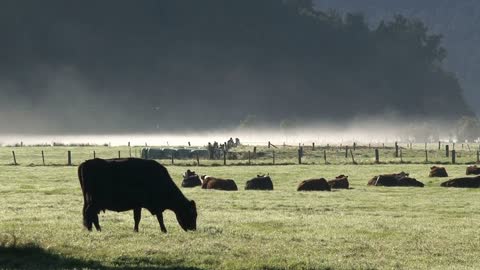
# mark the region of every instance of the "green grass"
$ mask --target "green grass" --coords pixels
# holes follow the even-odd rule
[[[201,173],[235,179],[241,191],[235,192],[209,191],[198,189],[181,189],[187,197],[196,200],[199,214],[197,232],[183,232],[176,221],[174,214],[167,211],[164,217],[169,234],[161,234],[156,218],[144,211],[139,233],[133,233],[133,212],[116,213],[107,211],[99,216],[103,232],[86,232],[82,226],[81,210],[83,202],[75,166],[0,166],[0,268],[110,268],[189,269],[476,269],[480,264],[480,235],[477,228],[480,223],[480,190],[444,188],[439,186],[444,179],[428,178],[429,164],[340,165],[238,166],[187,167]],[[302,180],[313,177],[331,178],[340,174],[348,174],[352,189],[329,192],[296,192],[296,186]],[[398,172],[402,170],[426,184],[426,188],[391,188],[366,186],[367,181],[376,174]],[[245,181],[259,173],[270,173],[276,189],[270,192],[243,190]],[[167,166],[174,180],[180,185],[181,175],[187,168],[182,166]],[[452,177],[465,175],[465,165],[447,165],[447,170]],[[90,152],[88,148],[75,148],[72,150]]]

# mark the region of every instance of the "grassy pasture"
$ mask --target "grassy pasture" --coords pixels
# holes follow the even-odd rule
[[[75,166],[29,166],[28,161],[19,166],[0,165],[0,268],[108,268],[185,269],[476,269],[480,264],[480,235],[477,230],[480,219],[480,190],[443,188],[439,186],[443,179],[428,178],[429,164],[331,165],[236,166],[189,167],[181,166],[167,166],[174,180],[180,185],[182,172],[189,168],[201,173],[235,179],[241,191],[235,192],[208,191],[199,189],[182,189],[185,195],[197,202],[199,214],[197,232],[182,232],[172,212],[165,212],[165,221],[169,234],[161,234],[156,218],[144,211],[139,233],[133,233],[133,212],[118,213],[108,212],[99,216],[103,231],[89,233],[84,230],[81,223],[82,199]],[[332,178],[339,174],[348,174],[352,189],[339,191],[299,193],[294,190],[301,180],[313,177]],[[366,187],[367,180],[376,174],[396,172],[404,170],[426,184],[426,188],[398,188]],[[243,191],[245,181],[258,173],[270,173],[275,186],[274,192]],[[465,175],[465,165],[445,165],[451,177]],[[91,148],[72,148],[74,153],[84,151],[87,157]],[[1,148],[7,154],[12,148]]]

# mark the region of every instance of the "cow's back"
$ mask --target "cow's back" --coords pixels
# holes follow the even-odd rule
[[[96,205],[101,209],[107,209],[117,211],[123,211],[135,208],[142,207],[149,209],[151,212],[160,203],[157,201],[167,197],[169,192],[175,191],[176,187],[165,168],[155,161],[132,158],[124,159],[98,159],[87,160],[79,166],[79,175],[84,195],[87,199],[87,203],[92,203]]]

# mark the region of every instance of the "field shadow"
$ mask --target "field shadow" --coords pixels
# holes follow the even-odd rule
[[[113,267],[103,265],[97,261],[71,258],[51,252],[33,243],[28,243],[30,244],[8,246],[0,245],[0,268],[5,269],[108,269],[130,269],[141,270],[139,269],[152,270],[156,269],[163,270],[202,270],[199,268],[192,267],[174,266],[170,265],[166,266],[161,265],[145,266],[141,266],[123,265],[119,264]],[[132,258],[133,262],[137,260],[137,258]]]

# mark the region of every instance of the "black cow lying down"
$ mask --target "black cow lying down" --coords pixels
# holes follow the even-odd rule
[[[188,188],[193,187],[200,186],[202,185],[202,181],[200,179],[199,175],[198,175],[193,171],[187,170],[185,174],[183,176],[183,180],[181,184],[182,187]]]
[[[452,179],[442,183],[441,184],[442,187],[448,187],[467,188],[480,188],[480,176],[476,176],[478,177],[465,177]]]
[[[110,210],[119,212],[133,210],[135,223],[134,230],[138,232],[138,227],[141,217],[141,208],[146,208],[151,214],[156,215],[162,231],[166,233],[162,212],[168,209],[173,211],[182,229],[187,230],[195,230],[197,214],[195,201],[188,200],[174,183],[165,167],[155,161],[134,158],[122,159],[102,159],[96,158],[84,162],[78,166],[78,174],[84,198],[83,215],[83,224],[88,230],[92,230],[92,223],[99,232],[101,230],[98,217],[100,211]]]
[[[245,186],[245,190],[273,190],[273,183],[270,177],[270,176],[261,175],[257,175],[257,177],[253,178],[252,179],[247,181]]]
[[[405,186],[418,187],[424,187],[424,184],[420,182],[413,178],[410,178],[408,173],[400,172],[402,173],[394,174],[388,174],[376,176],[371,179],[368,183],[368,185],[379,186],[384,186],[389,187],[396,186],[407,187]]]

